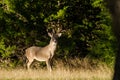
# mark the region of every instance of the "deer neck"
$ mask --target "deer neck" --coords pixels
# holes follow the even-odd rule
[[[56,48],[57,45],[58,44],[52,41],[50,41],[49,45],[48,45],[50,49],[50,51],[54,52]]]
[[[51,48],[53,48],[51,47],[56,48],[57,44],[57,43],[50,41],[49,47],[50,45]]]

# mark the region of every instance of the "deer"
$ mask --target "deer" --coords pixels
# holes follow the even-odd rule
[[[51,73],[52,69],[51,60],[53,57],[57,46],[58,40],[58,39],[62,34],[62,30],[58,29],[58,30],[56,33],[53,29],[52,32],[48,32],[48,29],[47,31],[48,35],[51,39],[50,38],[49,44],[43,47],[33,46],[30,47],[25,50],[25,55],[28,60],[27,64],[27,68],[29,71],[30,67],[30,66],[34,60],[41,61],[45,61],[47,66],[47,68]]]

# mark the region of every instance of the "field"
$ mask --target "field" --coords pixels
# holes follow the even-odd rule
[[[105,64],[100,64],[95,67],[90,67],[90,65],[87,65],[89,64],[85,62],[89,62],[85,60],[84,67],[80,67],[76,66],[79,68],[76,68],[72,66],[73,67],[68,67],[68,64],[66,64],[67,66],[66,68],[65,65],[63,66],[62,62],[58,61],[61,63],[59,64],[54,68],[53,67],[53,71],[50,74],[49,70],[48,72],[46,68],[40,69],[42,68],[37,69],[34,69],[28,70],[20,68],[16,69],[0,69],[0,80],[112,80],[113,71],[110,67],[109,69]],[[75,62],[76,60],[72,62],[76,63]],[[79,63],[81,62],[80,60]],[[82,62],[84,62],[83,60]],[[81,66],[83,66],[82,64]]]
[[[21,69],[16,69],[12,70],[1,70],[0,73],[0,80],[110,80],[112,79],[112,75],[111,71],[107,70],[80,70],[82,69],[78,70],[70,70],[58,69],[50,73],[48,71],[42,70],[34,70],[28,71]]]

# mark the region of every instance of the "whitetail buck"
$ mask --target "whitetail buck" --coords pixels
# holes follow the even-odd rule
[[[40,61],[46,61],[47,68],[51,73],[52,68],[51,70],[51,60],[54,55],[55,49],[56,51],[57,41],[58,37],[60,37],[62,33],[61,32],[59,29],[58,32],[55,32],[54,29],[52,33],[49,33],[48,31],[48,35],[49,35],[51,39],[48,45],[44,47],[40,47],[34,46],[31,47],[26,49],[25,52],[25,56],[26,56],[28,60],[27,67],[29,70],[31,63],[35,60],[33,59]]]

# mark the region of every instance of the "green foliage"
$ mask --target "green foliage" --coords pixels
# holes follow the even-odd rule
[[[45,18],[44,22],[50,22],[50,19],[55,20],[60,19],[64,19],[66,11],[68,7],[66,6],[64,7],[62,7],[64,8],[59,10],[58,9],[57,14],[52,14],[47,18]]]
[[[2,58],[8,58],[13,54],[14,54],[16,47],[17,46],[11,46],[5,47],[5,45],[3,39],[0,43],[0,53]]]

